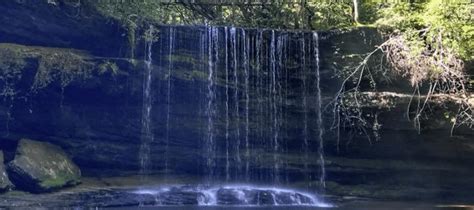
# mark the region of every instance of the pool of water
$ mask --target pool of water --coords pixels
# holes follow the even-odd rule
[[[136,209],[140,208],[151,209],[188,210],[247,209],[271,210],[287,209],[294,210],[317,209],[398,209],[474,209],[469,203],[451,203],[432,201],[386,200],[377,200],[358,197],[343,197],[304,191],[297,188],[238,184],[207,185],[197,184],[187,185],[183,184],[144,186],[98,186],[87,181],[83,186],[45,194],[31,194],[15,191],[5,194],[0,201],[0,207],[13,208],[65,208],[84,209],[97,208],[120,209]]]

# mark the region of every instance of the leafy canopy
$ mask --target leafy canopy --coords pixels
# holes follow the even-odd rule
[[[189,4],[183,3],[166,5],[154,0],[130,1],[104,1],[86,0],[85,4],[91,5],[107,16],[119,20],[132,29],[138,26],[142,20],[165,24],[198,24],[231,25],[245,27],[325,30],[339,28],[347,28],[359,26],[354,20],[354,6],[353,1],[302,0],[289,3],[282,1],[276,1],[271,4],[254,5],[238,4],[207,5],[203,4]],[[375,26],[389,33],[402,33],[413,49],[413,53],[422,53],[421,48],[431,45],[442,44],[444,49],[452,51],[458,57],[466,61],[474,60],[473,53],[474,27],[472,13],[474,9],[468,0],[443,0],[377,1],[364,1],[358,0],[360,23],[366,26]],[[427,33],[419,34],[421,29],[429,29]],[[441,34],[442,42],[435,41]]]

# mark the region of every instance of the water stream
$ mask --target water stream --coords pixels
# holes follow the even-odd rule
[[[304,35],[305,34],[301,34],[301,50],[300,50],[302,74],[302,93],[303,115],[303,146],[302,150],[304,155],[302,160],[304,164],[305,178],[308,184],[309,182],[310,184],[311,176],[309,172],[308,173],[309,169],[309,165],[308,167],[309,159],[309,149],[310,143],[309,145],[309,141],[308,114],[308,109],[307,94],[308,96],[307,87],[307,79],[306,75],[307,71],[306,66],[306,41]],[[307,186],[309,187],[309,183]]]
[[[322,187],[325,188],[325,182],[326,172],[325,168],[324,149],[323,128],[322,111],[321,98],[320,75],[320,71],[319,48],[319,37],[317,32],[313,32],[313,47],[315,67],[316,77],[316,93],[317,101],[316,99],[317,124],[317,128],[319,144],[318,152],[319,156],[319,162],[321,171],[319,180]]]
[[[152,83],[152,54],[153,40],[148,40],[145,44],[145,50],[146,48],[145,57],[145,63],[144,68],[145,70],[143,88],[143,95],[142,118],[141,122],[142,126],[141,140],[139,156],[140,164],[140,174],[148,174],[150,171],[150,166],[151,162],[150,157],[150,145],[154,140],[154,134],[152,130],[151,114],[152,106],[152,91],[151,87]],[[150,25],[150,32],[151,34],[154,28]]]
[[[229,99],[230,95],[229,90],[229,62],[228,41],[229,40],[228,33],[228,29],[226,26],[224,29],[225,35],[225,39],[224,37],[225,43],[224,42],[225,50],[225,101],[225,136],[226,160],[225,171],[226,177],[226,181],[230,181],[230,144],[229,139],[230,135],[229,131],[230,127],[230,120]]]
[[[208,74],[207,81],[208,79],[207,105],[206,112],[208,120],[207,131],[207,138],[205,146],[207,150],[207,164],[209,179],[212,179],[214,174],[215,158],[215,136],[214,124],[215,106],[216,93],[215,92],[215,63],[218,63],[218,32],[217,28],[209,27],[208,30]]]
[[[166,119],[166,127],[165,148],[165,171],[168,171],[169,167],[169,151],[170,123],[171,103],[172,89],[171,83],[172,77],[173,62],[173,58],[174,34],[175,36],[174,29],[170,26],[169,33],[169,45],[168,60],[169,58],[167,77],[167,105],[166,112],[167,110]]]
[[[237,31],[235,27],[230,28],[231,38],[231,43],[233,63],[233,72],[234,94],[234,109],[235,133],[235,146],[233,147],[235,152],[234,159],[237,168],[236,173],[236,177],[240,172],[241,166],[240,145],[241,147],[240,124],[240,115],[239,100],[240,102],[239,93],[239,81],[238,56],[237,51],[238,53],[237,44]]]
[[[245,95],[245,180],[249,181],[250,177],[249,171],[250,163],[250,148],[249,135],[250,131],[249,124],[249,116],[249,104],[250,100],[249,91],[249,79],[250,75],[249,70],[249,40],[248,40],[246,35],[245,30],[242,30],[242,37],[243,51],[244,79],[245,77],[244,82],[245,89],[244,87]]]

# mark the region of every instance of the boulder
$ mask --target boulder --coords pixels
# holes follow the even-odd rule
[[[4,152],[0,151],[0,192],[2,192],[10,190],[12,187],[13,189],[13,185],[9,179],[7,174],[6,171],[4,164],[4,158],[3,153]]]
[[[76,166],[60,147],[48,143],[35,141],[27,139],[20,139],[16,152],[14,160],[7,164],[7,169],[11,179],[19,189],[21,189],[35,193],[52,191],[61,188],[79,184],[81,175],[80,169]]]

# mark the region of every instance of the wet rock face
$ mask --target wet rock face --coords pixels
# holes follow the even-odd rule
[[[3,153],[4,152],[0,151],[0,192],[6,191],[12,188],[13,186],[13,185],[9,179],[5,169],[4,162],[4,158]]]
[[[27,139],[23,139],[19,141],[14,160],[8,163],[7,169],[12,180],[18,188],[33,192],[46,192],[61,188],[63,187],[77,185],[80,181],[81,172],[79,168],[71,161],[63,150],[57,146],[47,143],[35,141]]]

